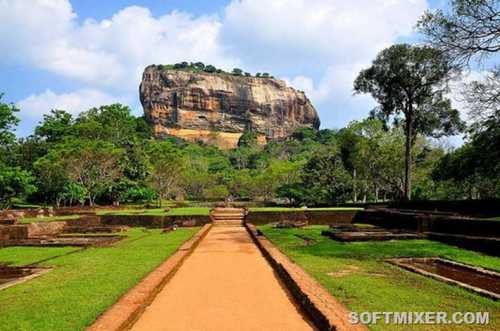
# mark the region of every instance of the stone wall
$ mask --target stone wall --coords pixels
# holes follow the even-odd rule
[[[357,211],[311,211],[305,210],[303,211],[284,212],[264,211],[261,212],[257,211],[250,211],[246,218],[246,222],[251,224],[258,225],[286,221],[296,222],[305,221],[309,224],[314,225],[323,225],[336,224],[351,223],[356,215]]]
[[[473,236],[490,237],[500,237],[500,222],[496,221],[445,215],[437,215],[385,209],[373,209],[371,210],[365,210],[358,212],[355,218],[356,222],[371,224],[388,228],[404,229],[422,232],[431,232]]]
[[[122,225],[152,228],[164,228],[175,225],[184,227],[201,226],[211,222],[209,216],[163,216],[141,215],[104,215],[99,217],[102,225]]]
[[[391,208],[403,209],[447,212],[475,217],[493,217],[500,216],[500,199],[491,199],[489,200],[453,200],[449,201],[437,200],[422,200],[424,201],[415,200],[404,202],[391,202],[386,205]]]

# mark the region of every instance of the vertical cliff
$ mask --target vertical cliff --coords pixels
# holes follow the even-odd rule
[[[210,73],[188,70],[167,70],[160,66],[151,65],[145,69],[140,87],[140,98],[147,120],[152,126],[156,136],[171,135],[193,141],[198,140],[216,144],[222,148],[235,148],[239,138],[245,130],[251,130],[259,134],[259,141],[263,143],[268,140],[287,137],[298,128],[304,127],[319,128],[319,118],[314,108],[304,93],[287,86],[283,81],[271,78],[236,76],[226,73]]]

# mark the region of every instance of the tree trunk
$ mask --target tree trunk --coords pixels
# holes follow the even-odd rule
[[[376,185],[375,190],[375,201],[377,204],[379,197],[378,199],[379,193],[379,189]]]
[[[354,167],[353,172],[353,194],[354,194],[353,198],[353,202],[356,203],[357,201],[357,195],[356,178],[356,170]]]
[[[405,133],[406,137],[405,146],[405,180],[404,185],[403,200],[411,200],[411,176],[412,158],[411,154],[412,144],[412,128],[413,124],[412,111],[412,106],[410,102],[408,112],[406,115]]]

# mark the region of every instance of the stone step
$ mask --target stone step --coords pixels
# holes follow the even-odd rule
[[[215,219],[244,219],[244,216],[238,215],[212,215],[212,218]]]
[[[211,215],[215,217],[238,217],[238,218],[246,216],[242,213],[212,213]]]
[[[243,221],[241,220],[214,220],[213,223],[214,226],[241,226],[243,225]]]
[[[245,210],[240,208],[228,208],[218,207],[211,210],[210,216],[213,221],[214,226],[242,226],[246,215]]]

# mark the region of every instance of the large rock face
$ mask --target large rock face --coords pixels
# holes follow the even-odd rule
[[[215,144],[222,148],[235,148],[239,138],[246,129],[258,133],[260,142],[263,143],[270,139],[282,138],[291,135],[297,128],[306,127],[319,128],[319,118],[314,108],[304,93],[287,86],[284,82],[276,79],[238,76],[181,70],[168,70],[152,65],[145,69],[140,87],[140,98],[147,119],[152,126],[156,136],[173,135],[192,141],[199,140]]]

